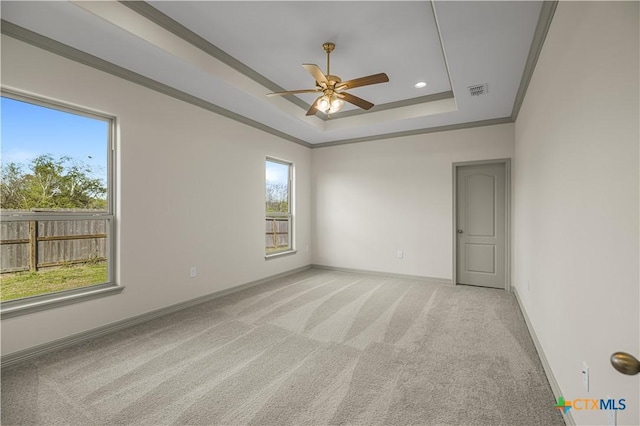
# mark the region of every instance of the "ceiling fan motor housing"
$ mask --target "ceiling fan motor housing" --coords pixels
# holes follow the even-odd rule
[[[337,76],[333,75],[328,75],[326,76],[329,83],[328,86],[328,88],[334,89],[337,84],[342,82],[341,78]]]
[[[335,44],[331,42],[328,42],[324,43],[322,47],[323,47],[324,51],[328,53],[332,52],[335,48]]]

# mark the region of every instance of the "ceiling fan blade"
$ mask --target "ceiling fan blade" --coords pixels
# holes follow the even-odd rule
[[[318,83],[324,83],[326,86],[329,83],[326,77],[318,66],[314,64],[304,64],[302,65],[309,74],[311,74]]]
[[[365,110],[371,109],[375,105],[363,99],[345,92],[335,93],[345,101],[355,105]]]
[[[289,91],[270,93],[266,95],[270,97],[272,96],[276,96],[287,95],[305,93],[314,93],[319,91],[321,89],[315,88],[317,89],[305,89]]]
[[[318,111],[316,107],[317,102],[317,98],[311,105],[311,106],[308,111],[307,110],[306,116],[310,116],[315,115],[317,111]]]
[[[347,81],[339,83],[336,87],[337,90],[341,90],[350,89],[357,87],[381,83],[388,82],[389,80],[388,76],[384,73],[376,74]]]

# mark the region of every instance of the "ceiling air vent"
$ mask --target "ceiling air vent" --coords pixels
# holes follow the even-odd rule
[[[468,87],[469,93],[472,96],[479,96],[488,93],[488,88],[486,83],[482,83],[484,84],[479,84],[473,85]]]

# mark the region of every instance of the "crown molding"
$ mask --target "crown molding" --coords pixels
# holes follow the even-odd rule
[[[3,34],[79,63],[83,64],[166,95],[202,108],[251,127],[306,147],[311,147],[310,143],[239,114],[167,85],[109,62],[80,50],[59,42],[7,21],[0,19],[0,32]]]
[[[259,122],[192,95],[109,62],[80,50],[54,40],[5,20],[0,20],[1,33],[50,52],[188,103],[291,142],[313,149],[394,138],[515,122],[524,99],[558,2],[559,1],[543,1],[539,18],[511,115],[507,117],[382,134],[312,144]],[[229,66],[240,73],[273,91],[285,91],[280,86],[255,71],[225,52],[143,1],[119,1],[124,5]],[[453,91],[444,92],[375,106],[375,111],[380,111],[454,98]],[[288,100],[305,110],[310,106],[296,96],[284,96]],[[332,120],[365,114],[365,111],[347,111],[331,118]]]
[[[235,58],[202,37],[144,1],[119,0],[120,3],[188,43],[220,61],[273,92],[283,92],[285,89]],[[431,102],[454,97],[452,90],[429,95],[376,105],[373,108],[376,112]],[[327,122],[372,112],[358,109],[332,114],[331,117],[318,112],[314,115],[321,120]],[[430,1],[438,32],[439,43],[445,64],[449,86],[452,88],[450,72],[441,38],[435,10],[432,1]],[[305,112],[312,106],[294,95],[285,95],[281,97],[293,103]]]
[[[553,1],[543,1],[537,25],[534,34],[518,91],[514,103],[512,110],[511,119],[515,122],[523,102],[530,82],[532,77],[540,54],[542,49],[556,9],[558,4],[557,0]]]
[[[372,141],[418,135],[471,128],[510,123],[514,121],[509,117],[503,117],[501,118],[491,119],[435,127],[396,132],[356,138],[314,144],[310,147],[313,149],[329,147],[350,144],[368,142]]]
[[[227,65],[235,70],[265,87],[273,92],[281,92],[287,90],[254,70],[197,34],[144,1],[120,1],[118,2],[127,7],[166,30],[172,33],[192,45]],[[307,111],[310,106],[299,98],[293,95],[287,95],[282,97]]]
[[[341,112],[331,115],[331,120],[336,120],[349,117],[361,115],[369,113],[399,108],[426,103],[433,102],[445,99],[454,99],[453,91],[447,91],[418,97],[406,99],[398,101],[375,105],[373,108],[367,111],[360,109]]]

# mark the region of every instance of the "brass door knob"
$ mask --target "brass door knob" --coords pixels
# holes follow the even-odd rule
[[[640,373],[640,361],[633,356],[627,353],[623,352],[615,352],[611,357],[611,363],[615,369],[624,374],[630,375],[634,375]]]

